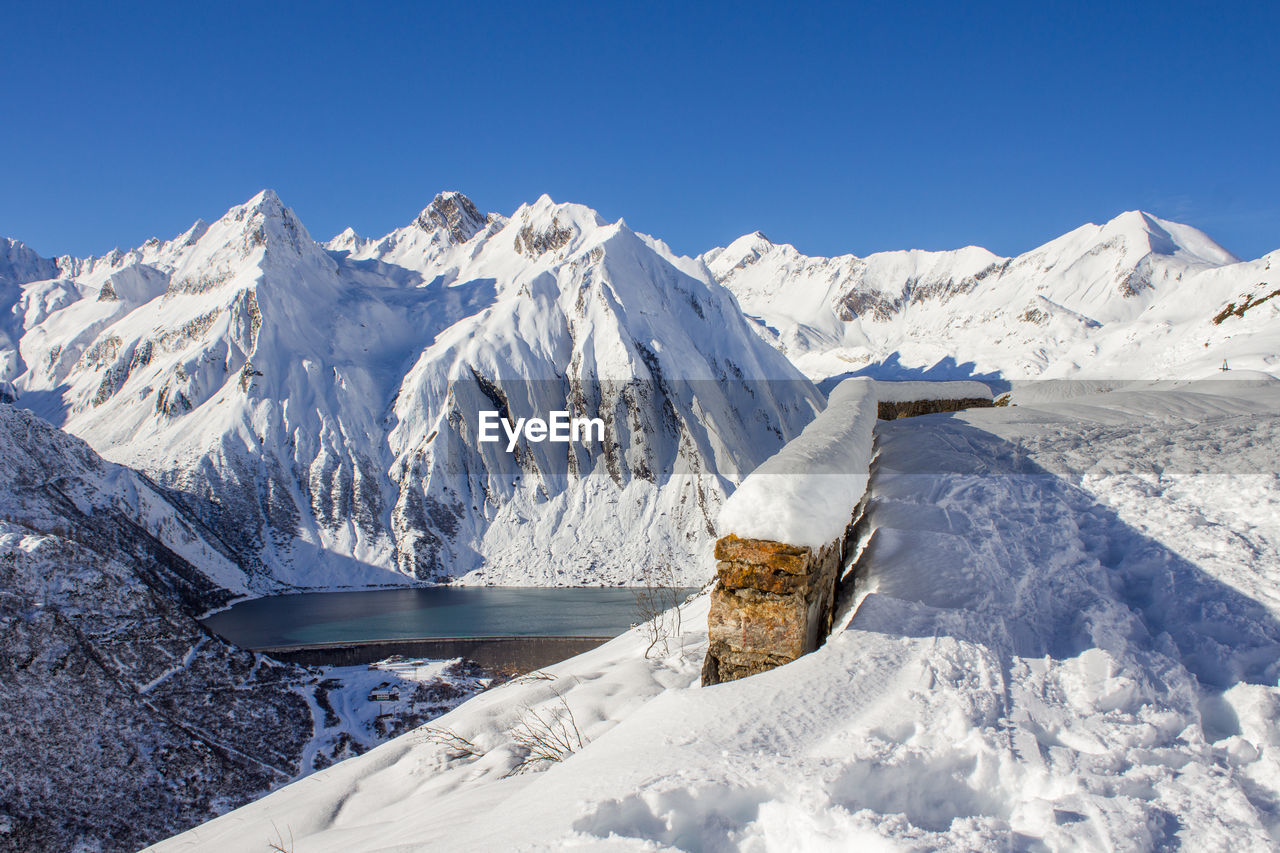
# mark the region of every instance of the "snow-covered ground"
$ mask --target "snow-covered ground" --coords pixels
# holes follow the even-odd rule
[[[366,665],[311,667],[314,677],[297,691],[310,705],[315,724],[314,735],[304,749],[301,763],[301,776],[363,752],[394,736],[442,714],[489,686],[493,679],[474,666],[460,660],[440,660],[394,657]]]
[[[1138,388],[1056,402],[881,423],[864,576],[845,603],[832,638],[816,652],[776,671],[708,689],[696,686],[705,639],[706,597],[685,605],[683,646],[664,659],[645,660],[646,639],[636,630],[577,658],[477,696],[431,724],[157,846],[161,850],[260,849],[281,837],[294,851],[564,849],[638,850],[1191,849],[1272,850],[1280,840],[1280,531],[1280,392],[1275,386],[1206,383],[1179,388]],[[531,735],[539,733],[565,741],[564,758],[522,767]]]
[[[991,389],[979,382],[878,381],[863,377],[845,378],[830,394],[826,408],[806,426],[801,435],[756,469],[726,501],[716,521],[719,535],[733,534],[743,538],[764,539],[818,549],[843,537],[852,511],[867,491],[879,402],[892,403],[931,400],[992,399]]]

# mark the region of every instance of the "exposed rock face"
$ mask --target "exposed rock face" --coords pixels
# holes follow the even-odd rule
[[[557,219],[546,230],[537,230],[531,226],[524,227],[515,238],[514,244],[515,250],[533,258],[560,248],[568,243],[575,235],[574,229],[562,226]]]
[[[468,197],[458,192],[444,192],[437,195],[430,205],[421,212],[414,224],[427,233],[439,228],[445,230],[453,243],[464,243],[487,225],[487,217],[479,211]]]

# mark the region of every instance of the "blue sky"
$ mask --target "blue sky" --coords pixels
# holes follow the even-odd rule
[[[75,4],[2,2],[0,6],[2,96],[0,234],[22,239],[44,254],[88,254],[176,235],[198,216],[212,219],[265,186],[275,188],[320,240],[348,225],[374,236],[406,223],[441,189],[462,189],[483,209],[506,213],[541,194],[584,203],[692,254],[756,229],[812,254],[981,245],[1003,254],[1022,252],[1080,224],[1138,208],[1201,227],[1238,255],[1253,257],[1280,247],[1280,3],[916,3],[761,4],[605,3],[596,4],[330,3]]]

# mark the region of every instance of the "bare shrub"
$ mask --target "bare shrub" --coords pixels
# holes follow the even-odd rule
[[[485,753],[472,741],[446,728],[430,726],[425,726],[415,732],[415,740],[420,743],[427,743],[444,747],[448,759],[453,760],[466,757],[480,757]]]
[[[277,853],[293,853],[294,845],[294,841],[291,828],[289,828],[289,838],[287,844],[278,827],[272,821],[272,826],[276,833],[276,841],[268,841],[268,849]]]
[[[680,592],[677,586],[675,570],[669,563],[654,567],[647,567],[644,571],[644,586],[635,589],[635,605],[642,632],[649,642],[645,652],[646,659],[656,652],[660,658],[671,655],[674,647],[682,652],[682,616],[680,608]]]
[[[551,681],[556,679],[556,676],[541,670],[535,670],[518,676],[512,680],[512,683],[519,684],[525,684],[540,681]]]
[[[541,764],[560,762],[584,746],[584,741],[568,702],[563,695],[556,693],[556,703],[538,710],[526,704],[522,709],[519,721],[511,732],[513,742],[524,754],[518,763],[505,776],[512,776],[534,768]]]

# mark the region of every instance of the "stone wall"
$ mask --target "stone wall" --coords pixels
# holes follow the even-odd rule
[[[909,417],[927,414],[952,412],[970,408],[993,407],[994,403],[991,399],[981,398],[966,398],[962,399],[920,400],[896,402],[879,402],[877,406],[877,417],[881,420],[890,420],[903,417]]]
[[[855,539],[856,524],[861,520],[866,503],[865,497],[854,510],[844,537],[819,549],[790,545],[774,541],[740,538],[730,533],[716,542],[717,580],[712,592],[709,616],[709,647],[701,675],[704,686],[759,673],[789,662],[819,647],[830,631],[841,573],[845,563],[846,549]]]
[[[852,511],[843,536],[818,548],[761,539],[741,538],[731,532],[718,540],[715,547],[716,575],[708,619],[709,646],[702,672],[702,684],[711,685],[760,673],[784,664],[818,648],[829,634],[848,552],[862,533],[858,528],[864,517],[869,494],[863,494]],[[877,418],[885,420],[994,405],[990,398],[929,399],[877,403]]]

